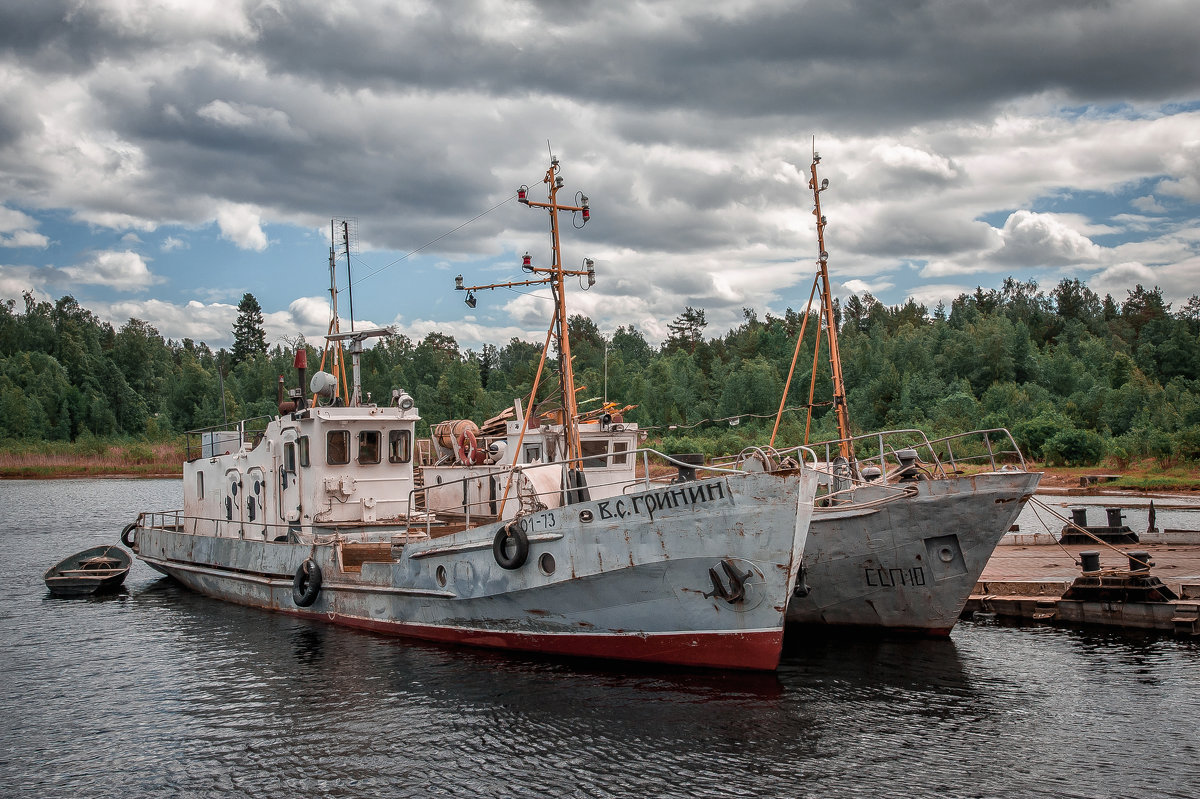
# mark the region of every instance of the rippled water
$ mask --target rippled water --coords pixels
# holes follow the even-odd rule
[[[1168,638],[961,623],[949,641],[792,640],[778,675],[713,675],[514,657],[413,643],[227,605],[189,593],[137,562],[122,593],[104,599],[53,599],[45,591],[40,574],[63,555],[113,540],[138,510],[178,506],[179,481],[83,480],[0,483],[0,719],[0,795],[7,797],[523,796],[834,797],[947,796],[1195,797],[1200,795],[1200,644]]]

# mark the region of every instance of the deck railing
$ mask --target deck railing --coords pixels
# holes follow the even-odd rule
[[[240,450],[248,444],[253,448],[274,417],[266,415],[242,420],[236,423],[219,425],[188,431],[186,435],[186,458],[188,462],[201,458],[227,454]]]
[[[544,500],[553,497],[557,507],[569,505],[586,490],[620,488],[621,493],[651,488],[655,485],[679,480],[685,474],[689,480],[717,474],[746,475],[747,471],[764,471],[759,468],[746,469],[743,462],[730,464],[718,463],[695,463],[648,448],[640,448],[632,451],[588,455],[587,461],[610,460],[614,458],[638,457],[642,463],[642,475],[633,479],[626,478],[604,482],[592,482],[579,486],[568,486],[567,462],[502,466],[459,479],[414,488],[409,494],[407,518],[415,520],[420,518],[420,509],[428,509],[425,520],[427,533],[432,526],[435,513],[455,513],[463,516],[465,526],[470,528],[472,516],[494,519],[499,511],[499,498],[488,497],[473,501],[469,500],[470,484],[486,484],[498,476],[504,486],[512,474],[514,485],[509,489],[506,507],[520,508],[523,504],[535,501],[549,507]],[[551,490],[527,492],[516,485],[522,474],[540,470],[555,470],[559,487]],[[429,494],[432,490],[444,494],[453,491],[464,499],[450,507],[431,501]],[[651,459],[655,459],[656,463],[677,468],[676,475],[652,476]],[[803,450],[801,456],[810,468],[816,468],[817,456],[812,448],[800,447],[792,451]],[[587,478],[592,481],[598,476],[596,471],[589,471]],[[797,464],[783,464],[783,468],[798,468]]]

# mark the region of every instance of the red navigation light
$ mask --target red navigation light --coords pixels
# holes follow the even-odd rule
[[[590,209],[585,206],[582,210],[582,217],[584,222],[590,221]]]
[[[523,256],[522,263],[522,269],[526,271],[532,271],[531,256],[528,252]]]
[[[517,195],[518,201],[522,203],[528,203],[527,195],[528,191],[528,186],[522,185],[518,190]]]

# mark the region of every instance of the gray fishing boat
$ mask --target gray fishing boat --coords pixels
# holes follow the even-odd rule
[[[820,296],[808,405],[805,442],[811,425],[822,335],[825,339],[833,386],[832,404],[839,438],[812,446],[821,458],[822,483],[805,550],[802,578],[788,608],[788,623],[947,635],[955,624],[990,555],[1036,489],[1041,473],[1031,472],[1010,433],[1002,429],[978,430],[933,440],[916,430],[890,430],[855,436],[851,430],[828,273],[821,196],[829,181],[817,179],[820,156],[814,152],[810,171],[818,245],[817,275],[795,348],[798,356],[814,298]],[[788,390],[785,386],[772,438],[757,456],[767,469],[787,460],[794,450],[773,448]]]
[[[140,559],[196,591],[228,601],[342,625],[437,641],[530,652],[718,668],[775,669],[780,655],[787,601],[795,589],[818,481],[810,465],[790,464],[767,473],[720,467],[702,468],[644,449],[621,451],[620,458],[673,463],[678,473],[668,482],[622,478],[616,487],[588,481],[574,398],[562,276],[579,273],[560,266],[557,219],[560,211],[583,214],[588,206],[564,206],[555,199],[562,181],[555,159],[546,175],[549,202],[522,201],[550,211],[554,259],[544,279],[555,293],[556,313],[546,340],[558,343],[564,455],[553,462],[500,462],[480,465],[469,448],[463,452],[475,470],[468,474],[423,473],[413,458],[418,411],[409,395],[397,387],[385,406],[363,402],[357,358],[365,340],[388,333],[382,329],[340,333],[335,317],[328,337],[333,353],[347,340],[355,374],[347,397],[338,393],[342,380],[332,372],[318,371],[304,392],[307,363],[302,349],[297,355],[298,387],[280,399],[278,415],[189,434],[182,510],[142,513],[128,538]],[[536,405],[536,379],[527,407]]]

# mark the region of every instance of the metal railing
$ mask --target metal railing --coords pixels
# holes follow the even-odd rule
[[[186,432],[186,461],[191,461],[205,457],[213,457],[242,449],[247,444],[255,445],[274,417],[267,415],[242,420],[236,423],[211,426]]]
[[[558,488],[546,491],[523,492],[514,487],[509,490],[508,502],[520,508],[522,502],[534,500],[546,507],[551,507],[543,500],[552,497],[559,503],[554,508],[572,504],[571,497],[585,490],[618,487],[625,493],[678,479],[678,477],[652,476],[651,458],[659,458],[662,464],[675,467],[681,473],[689,473],[702,480],[698,473],[743,475],[764,470],[740,468],[746,460],[731,465],[723,463],[698,464],[685,461],[650,448],[640,448],[632,451],[603,453],[587,456],[586,461],[610,460],[619,457],[641,457],[643,476],[602,482],[591,482],[581,486],[569,486],[567,476],[568,462],[560,461],[543,464],[525,464],[502,466],[466,477],[418,487],[409,492],[407,518],[420,520],[421,510],[414,514],[414,509],[424,509],[426,532],[430,531],[437,513],[462,513],[465,527],[470,527],[472,514],[493,520],[499,513],[484,512],[499,503],[499,498],[488,497],[473,501],[469,499],[469,484],[486,485],[495,477],[503,478],[501,485],[506,485],[511,474],[517,480],[521,474],[536,470],[556,469],[559,475]],[[452,492],[457,485],[457,495],[464,496],[464,500],[451,507],[439,506],[430,500],[429,491]],[[808,468],[817,468],[817,454],[809,447],[796,447],[791,452],[803,451]],[[796,462],[774,468],[799,468],[802,463]],[[591,480],[598,475],[591,471],[587,476]]]
[[[936,479],[944,479],[977,466],[996,471],[1015,464],[1022,471],[1027,471],[1027,464],[1012,434],[1006,428],[990,428],[965,432],[930,440],[923,431],[912,429],[880,431],[844,439],[836,439],[811,445],[815,449],[824,451],[826,468],[819,469],[830,473],[837,463],[842,444],[847,442],[854,457],[850,472],[863,482],[888,484],[894,479],[913,476],[914,472]],[[877,467],[880,473],[868,480],[861,479],[864,471],[871,466]],[[916,459],[898,457],[905,450],[915,450]],[[781,457],[798,448],[776,450]]]

